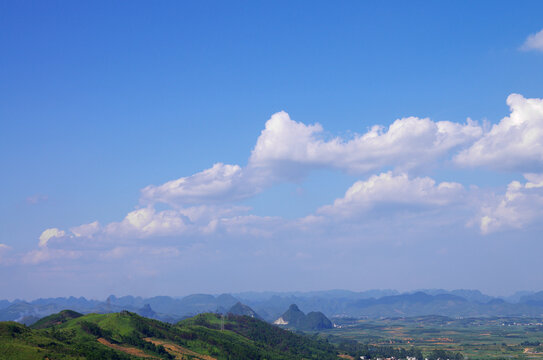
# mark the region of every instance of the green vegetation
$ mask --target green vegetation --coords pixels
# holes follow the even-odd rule
[[[124,311],[116,314],[93,314],[82,316],[73,316],[69,313],[59,314],[45,318],[33,329],[14,322],[0,322],[0,359],[129,359],[146,357],[156,359],[238,359],[326,359],[337,359],[336,348],[322,339],[292,333],[248,316],[230,315],[224,319],[218,314],[203,314],[173,325],[145,318],[129,312]]]
[[[193,337],[180,343],[198,352],[208,353],[214,357],[228,359],[336,359],[337,355],[335,347],[323,340],[315,337],[309,337],[293,333],[248,316],[227,315],[223,320],[220,315],[210,314],[201,314],[190,319],[184,320],[178,323],[177,327],[187,335]],[[222,322],[225,331],[220,331]],[[215,344],[211,348],[209,344]]]
[[[39,320],[29,327],[36,329],[41,329],[61,324],[71,319],[74,319],[83,316],[83,315],[77,312],[70,310],[63,310],[61,312],[47,316]]]
[[[39,359],[94,359],[119,360],[130,359],[130,357],[121,353],[107,348],[90,338],[81,337],[77,337],[74,331],[70,331],[60,330],[56,328],[52,328],[44,330],[33,330],[23,325],[12,322],[0,322],[0,329],[0,359],[28,360]]]
[[[388,358],[405,359],[409,357],[413,357],[417,359],[440,360],[450,359],[451,360],[463,360],[464,356],[460,352],[456,352],[443,350],[433,350],[424,354],[420,349],[414,347],[408,348],[388,346],[379,346],[359,343],[355,341],[347,341],[339,344],[338,346],[342,353],[349,355],[354,358],[357,359],[364,357],[366,359]]]
[[[383,347],[391,346],[397,348],[401,347],[407,349],[414,347],[420,349],[427,358],[443,358],[438,352],[445,351],[452,353],[462,353],[466,359],[543,359],[543,327],[539,318],[529,318],[525,317],[513,318],[490,317],[486,318],[469,318],[455,319],[443,316],[422,316],[417,317],[382,319],[368,319],[362,320],[343,318],[334,319],[339,328],[323,332],[331,342],[339,343],[351,340],[368,346]],[[452,359],[451,354],[447,358]]]
[[[540,319],[520,318],[484,318],[453,319],[441,316],[431,316],[375,320],[335,319],[340,328],[322,330],[318,333],[302,334],[282,329],[252,317],[229,314],[225,316],[209,313],[198,315],[175,324],[170,324],[150,319],[125,311],[119,313],[82,315],[71,311],[64,311],[42,319],[31,327],[14,322],[0,322],[0,359],[121,359],[174,359],[227,360],[254,359],[267,360],[338,359],[339,354],[357,359],[363,356],[369,359],[393,357],[400,359],[408,357],[435,359],[543,359],[543,326]]]

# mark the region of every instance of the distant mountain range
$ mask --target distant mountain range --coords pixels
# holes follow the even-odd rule
[[[439,315],[453,317],[510,316],[543,316],[543,292],[533,293],[518,293],[506,298],[486,295],[477,290],[457,290],[449,291],[438,289],[426,289],[421,291],[402,294],[393,290],[358,292],[335,290],[327,292],[295,293],[268,293],[264,295],[247,293],[234,295],[269,321],[277,319],[290,304],[297,304],[303,312],[320,311],[330,318],[339,316],[348,317],[368,317],[372,318],[385,317],[403,317],[427,315]]]
[[[321,312],[328,317],[403,317],[429,315],[439,315],[453,317],[510,316],[528,316],[543,317],[543,291],[535,293],[521,292],[508,297],[494,297],[486,295],[477,290],[456,290],[427,289],[416,292],[402,293],[392,290],[373,290],[362,292],[355,292],[343,290],[280,293],[276,292],[225,294],[220,295],[196,294],[180,298],[161,296],[146,298],[130,296],[117,297],[112,295],[105,300],[90,300],[83,297],[53,298],[39,299],[31,301],[16,300],[12,301],[0,300],[0,321],[14,320],[26,324],[30,324],[45,316],[68,309],[84,314],[93,313],[111,313],[126,310],[137,313],[143,316],[173,323],[181,319],[205,312],[224,313],[235,311],[240,314],[259,317],[271,322],[279,318],[291,304],[296,304],[301,312]]]

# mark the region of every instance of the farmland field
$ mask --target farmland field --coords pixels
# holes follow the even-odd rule
[[[334,342],[343,339],[350,339],[374,345],[385,345],[407,347],[414,346],[426,351],[441,349],[464,353],[465,358],[474,359],[543,359],[543,320],[538,318],[469,318],[455,319],[438,316],[425,316],[421,317],[382,319],[361,319],[335,318],[336,328],[325,332]]]

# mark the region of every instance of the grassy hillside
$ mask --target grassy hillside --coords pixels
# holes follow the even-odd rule
[[[116,314],[93,314],[82,316],[74,312],[64,312],[44,318],[32,328],[13,322],[0,322],[0,359],[173,359],[200,359],[204,360],[251,359],[338,359],[335,347],[324,341],[290,332],[250,317],[232,315],[222,319],[220,315],[210,314],[202,314],[173,325],[145,318],[129,312],[124,311]]]
[[[64,310],[58,313],[50,315],[40,319],[32,325],[30,327],[34,329],[42,329],[50,327],[61,324],[69,320],[83,316],[83,315],[77,312],[70,310]]]
[[[232,357],[232,359],[240,358],[261,359],[337,359],[336,349],[325,341],[315,338],[293,333],[279,328],[262,321],[246,316],[230,315],[223,320],[224,331],[220,332],[221,320],[220,316],[213,314],[203,314],[177,323],[181,329],[204,336],[226,335],[234,337],[238,340],[231,343],[236,344],[243,344],[244,348],[240,349],[228,348],[227,354],[237,354],[241,357]]]
[[[23,325],[13,322],[0,322],[0,359],[26,360],[61,359],[102,359],[119,360],[130,359],[130,357],[120,352],[115,351],[104,346],[99,343],[92,337],[77,337],[73,334],[55,329],[41,330],[33,330]]]

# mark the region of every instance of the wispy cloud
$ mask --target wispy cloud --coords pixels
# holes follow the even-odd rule
[[[26,198],[26,202],[29,204],[34,205],[39,203],[46,202],[48,199],[48,195],[36,194],[35,195],[29,196]]]
[[[521,50],[528,51],[532,50],[539,51],[543,51],[543,28],[542,30],[534,34],[529,35],[522,46],[521,45]]]
[[[0,243],[0,264],[5,265],[7,265],[13,262],[13,259],[7,257],[6,254],[12,250],[12,248],[6,244]]]
[[[0,244],[0,257],[1,259],[1,255],[6,252],[12,249],[11,248],[11,247],[5,244],[1,243]]]
[[[36,250],[33,250],[25,254],[22,258],[22,263],[34,265],[55,260],[61,260],[61,261],[77,259],[83,255],[82,251],[58,249],[41,248]]]

